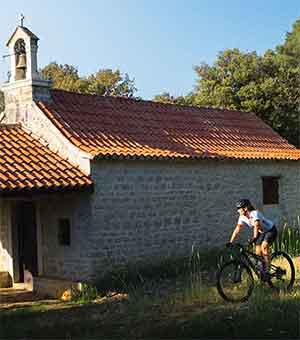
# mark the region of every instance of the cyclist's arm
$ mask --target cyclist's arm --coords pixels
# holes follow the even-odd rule
[[[243,226],[242,224],[237,224],[234,230],[230,239],[230,243],[234,242],[235,239],[240,232]]]

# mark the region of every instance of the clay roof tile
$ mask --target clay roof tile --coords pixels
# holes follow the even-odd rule
[[[92,186],[92,182],[90,177],[81,172],[78,167],[74,173],[74,166],[53,152],[18,125],[0,125],[0,192],[14,192],[36,190],[48,190],[69,189]],[[71,172],[72,176],[67,175]]]
[[[240,111],[182,106],[116,97],[105,97],[101,96],[75,93],[59,90],[51,90],[52,102],[36,102],[40,108],[70,142],[82,150],[96,157],[112,157],[117,159],[121,157],[184,158],[272,159],[300,159],[300,151],[281,137],[253,113]]]

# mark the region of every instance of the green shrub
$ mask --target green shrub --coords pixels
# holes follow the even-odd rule
[[[96,299],[98,295],[98,292],[96,287],[88,284],[87,283],[83,283],[81,289],[82,290],[72,290],[71,299],[71,301],[79,303],[88,303]]]

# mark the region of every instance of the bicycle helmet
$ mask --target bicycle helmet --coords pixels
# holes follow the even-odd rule
[[[236,204],[236,208],[238,209],[247,207],[251,206],[251,202],[247,199],[243,199],[239,200]]]

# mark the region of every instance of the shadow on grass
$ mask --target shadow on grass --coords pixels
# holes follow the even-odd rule
[[[299,327],[300,293],[297,287],[290,294],[275,296],[269,288],[256,285],[250,300],[243,304],[230,304],[223,301],[218,294],[214,282],[215,259],[211,256],[214,261],[209,265],[204,266],[205,262],[199,257],[192,261],[177,264],[168,269],[168,262],[163,266],[160,273],[165,274],[167,270],[178,275],[149,279],[144,271],[141,277],[139,271],[133,271],[133,277],[139,275],[140,280],[130,284],[126,273],[121,272],[121,294],[109,297],[99,298],[92,303],[66,303],[49,301],[41,302],[35,302],[30,306],[12,306],[8,308],[0,308],[0,338],[55,338],[66,339],[99,338],[154,338],[158,339],[167,338],[233,338],[237,339],[246,338],[300,338]],[[296,287],[300,284],[297,276]],[[153,267],[151,271],[157,270]]]
[[[232,304],[224,303],[218,296],[215,288],[206,284],[197,286],[193,281],[189,283],[178,280],[172,284],[173,289],[162,295],[161,292],[149,292],[149,287],[141,287],[130,292],[128,296],[121,299],[113,299],[101,300],[100,302],[81,305],[72,303],[47,304],[38,303],[31,307],[15,310],[2,310],[0,317],[1,338],[68,338],[68,339],[101,337],[114,338],[247,338],[299,338],[299,327],[300,293],[296,290],[286,295],[274,296],[269,289],[261,287],[256,288],[249,302],[242,304]]]

